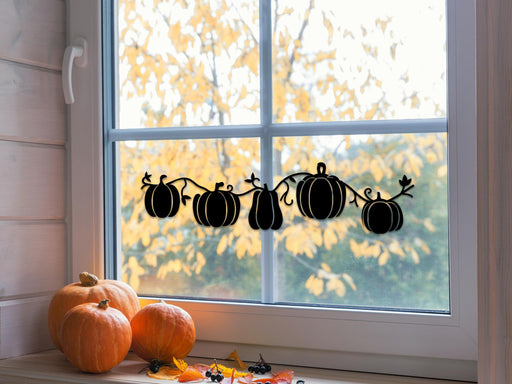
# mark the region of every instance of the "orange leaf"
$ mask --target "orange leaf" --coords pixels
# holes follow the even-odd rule
[[[236,350],[236,348],[229,356],[228,358],[232,358],[238,365],[240,368],[240,369],[244,370],[247,369],[248,365],[248,364],[244,362],[240,359]]]
[[[236,380],[235,374],[236,376],[236,371],[233,367],[232,373],[230,378],[226,378],[223,380],[223,384],[234,384],[235,378]]]
[[[184,382],[188,382],[197,381],[205,379],[205,376],[204,376],[196,369],[192,367],[188,367],[185,371],[180,374],[178,378],[178,382],[182,383]]]
[[[180,375],[181,371],[178,371],[180,370],[165,366],[161,366],[158,371],[158,372],[154,373],[150,371],[147,372],[147,375],[152,378],[156,379],[169,380],[175,380]]]

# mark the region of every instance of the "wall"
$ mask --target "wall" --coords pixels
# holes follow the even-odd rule
[[[478,95],[477,102],[478,129],[477,146],[478,167],[477,171],[478,179],[478,278],[479,328],[478,383],[483,384],[493,384],[512,383],[512,200],[512,46],[509,39],[512,34],[512,2],[508,0],[480,0],[476,2],[477,16],[477,65],[478,69],[477,82]]]
[[[61,64],[65,43],[65,0],[0,0],[0,256],[0,359],[50,348],[52,347],[46,326],[47,307],[53,293],[66,282],[66,112],[61,89]]]

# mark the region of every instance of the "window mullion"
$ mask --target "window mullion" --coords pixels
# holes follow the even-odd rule
[[[271,29],[271,8],[269,0],[260,0],[259,24],[260,34],[260,118],[263,130],[260,140],[261,175],[262,183],[268,184],[269,188],[272,188],[273,171],[272,167],[273,161],[273,157],[272,138],[270,128],[272,121],[272,48],[271,44],[272,40]],[[273,242],[273,235],[272,231],[261,231],[262,248],[261,254],[262,303],[271,303],[275,302],[274,295],[275,288]]]

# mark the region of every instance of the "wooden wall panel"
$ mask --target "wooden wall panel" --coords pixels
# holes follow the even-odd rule
[[[66,0],[0,0],[0,179],[2,183],[0,190],[0,359],[53,348],[47,329],[47,309],[52,294],[66,283],[67,226],[65,221],[67,185],[66,146],[67,140],[66,113],[61,84],[61,65],[66,42]]]
[[[61,76],[58,72],[34,69],[30,67],[17,65],[13,63],[0,60],[0,122],[0,140],[11,140],[57,144],[64,144],[66,139],[66,129],[65,106],[62,93]]]
[[[0,301],[0,359],[21,355],[53,348],[53,344],[50,338],[47,325],[47,320],[48,306],[52,296],[45,296],[41,297],[7,301]]]
[[[0,299],[7,297],[38,294],[42,292],[54,292],[61,288],[66,278],[66,232],[65,223],[60,222],[0,222]]]
[[[493,384],[512,383],[512,204],[511,200],[512,188],[512,48],[510,41],[512,34],[512,2],[508,0],[482,0],[476,2],[477,18],[477,117],[478,199],[477,203],[478,227],[478,322],[479,331],[478,384]]]
[[[47,68],[60,69],[65,45],[65,0],[0,0],[0,58],[40,66]]]
[[[13,220],[52,219],[63,220],[65,216],[66,193],[65,156],[65,151],[63,147],[46,146],[0,141],[0,180],[2,180],[2,188],[0,188],[0,220]]]

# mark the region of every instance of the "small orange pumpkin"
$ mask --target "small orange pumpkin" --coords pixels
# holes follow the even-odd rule
[[[105,372],[118,365],[125,358],[129,351],[132,339],[130,323],[124,314],[118,310],[107,305],[109,300],[105,299],[97,303],[87,303],[76,306],[67,312],[62,321],[60,332],[60,338],[65,356],[74,366],[84,372],[97,373]]]
[[[167,303],[163,302],[150,304],[144,307],[135,315],[131,321],[132,333],[132,349],[135,354],[141,358],[149,362],[154,359],[167,364],[173,362],[173,356],[177,359],[181,359],[187,356],[192,349],[196,337],[195,326],[192,318],[186,311],[179,307]]]
[[[81,281],[67,285],[59,290],[53,297],[50,303],[48,313],[48,324],[49,332],[53,342],[58,349],[62,351],[62,346],[60,340],[60,329],[62,320],[67,311],[80,304],[94,302],[96,303],[108,297],[110,306],[119,310],[130,320],[140,308],[139,300],[135,291],[127,284],[123,282],[115,280],[100,280],[94,275],[86,272],[82,272],[79,277]]]

